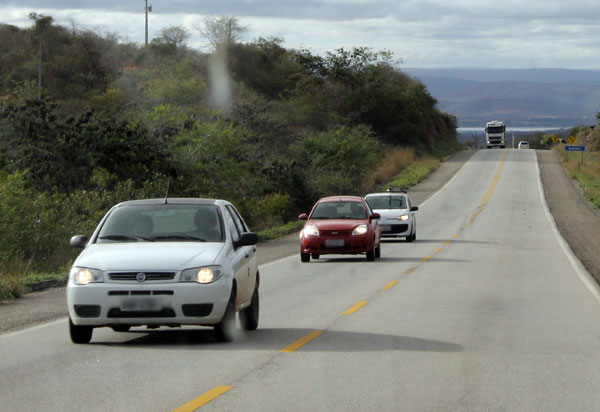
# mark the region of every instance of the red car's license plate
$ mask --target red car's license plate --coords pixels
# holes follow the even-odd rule
[[[325,246],[330,248],[343,247],[345,243],[344,240],[345,239],[326,239],[325,242]]]

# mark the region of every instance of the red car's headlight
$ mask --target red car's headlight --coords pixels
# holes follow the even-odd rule
[[[368,231],[368,227],[366,224],[362,224],[355,227],[352,233],[352,235],[362,235],[367,233]]]

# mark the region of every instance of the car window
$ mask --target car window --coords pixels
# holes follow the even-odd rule
[[[337,202],[321,202],[316,205],[311,215],[311,219],[365,219],[367,216],[364,206],[361,202],[351,201],[341,201]]]
[[[232,222],[230,233],[231,231],[232,238],[234,242],[240,240],[241,234],[248,231],[247,227],[246,227],[245,223],[237,211],[232,206],[228,205],[226,208],[228,212],[229,217]]]
[[[114,209],[106,219],[98,235],[97,242],[150,241],[207,241],[220,242],[223,238],[222,221],[216,205],[160,205],[142,205],[122,206]]]
[[[368,196],[366,199],[367,202],[372,209],[407,209],[407,201],[406,196],[402,195],[379,195],[377,196]]]

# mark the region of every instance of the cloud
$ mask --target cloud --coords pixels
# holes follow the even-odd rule
[[[185,25],[193,35],[188,45],[201,48],[205,43],[194,28],[207,15],[233,15],[249,28],[246,40],[272,36],[283,37],[288,48],[308,48],[319,53],[342,47],[365,46],[380,50],[390,50],[407,65],[415,67],[458,66],[525,67],[600,68],[600,27],[597,23],[600,7],[600,1],[580,0],[569,2],[554,0],[510,0],[498,1],[460,0],[329,0],[174,0],[148,0],[154,5],[149,17],[150,38],[155,37],[161,28]],[[26,16],[32,11],[52,16],[58,24],[70,25],[72,21],[79,27],[103,32],[110,31],[136,42],[144,42],[144,4],[143,0],[69,1],[22,0],[5,2],[0,7],[0,14],[8,23],[23,26],[32,24]]]

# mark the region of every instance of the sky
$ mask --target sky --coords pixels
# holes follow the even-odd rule
[[[306,48],[319,55],[343,47],[367,46],[375,51],[384,50],[392,51],[399,67],[429,68],[454,67],[600,69],[600,0],[592,0],[314,0],[147,0],[153,6],[149,18],[149,39],[156,37],[161,29],[173,26],[184,26],[191,34],[188,46],[199,49],[208,46],[197,30],[206,16],[234,16],[248,29],[243,41],[274,36],[283,38],[285,48]],[[0,0],[0,23],[26,27],[31,25],[28,15],[32,12],[53,17],[56,24],[104,33],[116,33],[126,41],[143,43],[145,34],[144,0]]]

